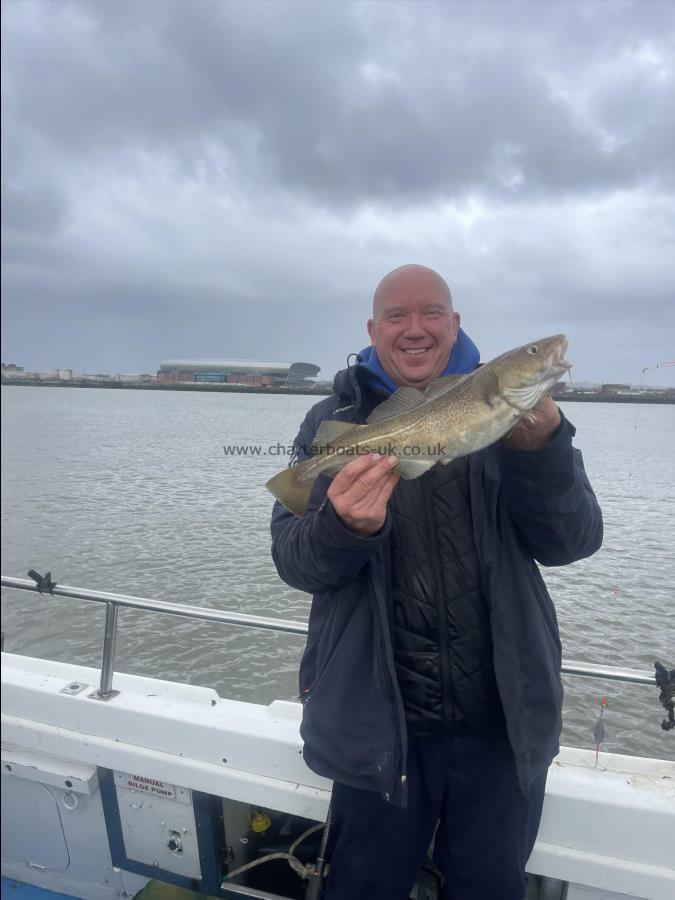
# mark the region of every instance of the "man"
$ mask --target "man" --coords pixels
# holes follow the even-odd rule
[[[572,448],[573,429],[548,396],[536,408],[533,422],[520,421],[507,438],[487,449],[432,469],[417,480],[399,481],[393,460],[372,455],[351,461],[331,482],[323,475],[315,486],[306,515],[297,518],[276,503],[272,519],[273,555],[280,575],[288,584],[314,594],[300,676],[305,761],[313,770],[334,780],[330,833],[331,863],[324,896],[332,900],[406,900],[433,837],[435,861],[444,878],[443,900],[523,900],[525,866],[538,830],[548,766],[557,752],[561,723],[561,651],[555,612],[535,562],[559,566],[590,555],[602,544],[602,517],[578,452]],[[335,376],[335,394],[310,409],[296,440],[298,459],[306,457],[320,422],[330,419],[362,423],[380,402],[402,385],[422,389],[440,375],[472,371],[478,364],[478,351],[462,329],[447,284],[436,272],[421,266],[404,266],[387,275],[378,286],[368,327],[371,345],[353,366]]]

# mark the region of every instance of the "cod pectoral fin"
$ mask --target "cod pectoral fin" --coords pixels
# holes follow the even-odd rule
[[[476,371],[473,376],[472,383],[473,390],[478,394],[481,399],[491,407],[494,406],[495,401],[499,396],[499,380],[495,372],[486,365]]]

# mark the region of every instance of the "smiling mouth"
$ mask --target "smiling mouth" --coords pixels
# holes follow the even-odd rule
[[[421,356],[433,348],[400,348],[402,352],[411,357],[417,357]]]

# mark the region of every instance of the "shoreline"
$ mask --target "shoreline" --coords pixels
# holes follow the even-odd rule
[[[215,393],[235,393],[275,395],[331,396],[332,390],[327,388],[311,389],[276,387],[268,387],[215,383],[146,383],[87,381],[37,381],[26,378],[2,378],[2,386],[24,386],[50,388],[125,390],[169,391]],[[661,392],[648,392],[632,395],[603,393],[569,392],[553,398],[558,402],[646,403],[651,404],[675,404],[675,389],[668,389]]]
[[[311,395],[328,396],[333,392],[327,389],[309,389],[255,386],[219,383],[197,383],[193,382],[151,383],[87,381],[39,381],[15,378],[7,379],[2,378],[2,386],[23,386],[51,388],[58,387],[76,389],[137,390],[217,393],[239,393]]]

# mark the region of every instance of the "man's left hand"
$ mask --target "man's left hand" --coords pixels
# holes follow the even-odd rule
[[[561,415],[557,406],[550,396],[546,395],[530,412],[528,416],[521,418],[509,434],[503,439],[506,446],[512,449],[530,451],[542,449],[548,442],[551,436],[561,422]]]

